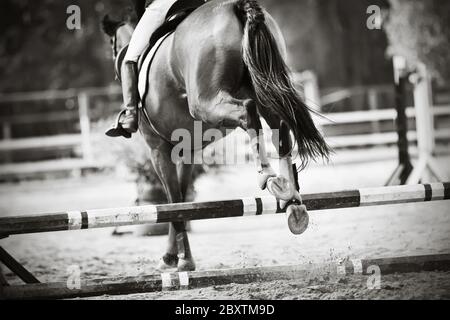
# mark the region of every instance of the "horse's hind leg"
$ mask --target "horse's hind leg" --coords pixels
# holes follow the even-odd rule
[[[264,135],[263,132],[260,117],[257,111],[256,103],[252,101],[247,104],[247,112],[248,116],[247,127],[247,132],[249,136],[255,162],[256,162],[258,173],[258,183],[261,189],[265,190],[267,183],[268,179],[277,175],[272,168],[267,157]]]
[[[182,202],[184,199],[183,190],[185,187],[180,184],[179,178],[177,172],[177,167],[171,158],[171,154],[172,146],[168,143],[161,140],[159,144],[151,146],[151,157],[154,168],[159,177],[167,195],[168,202],[173,203]],[[191,252],[185,222],[171,222],[169,229],[169,234],[167,250],[158,267],[159,269],[163,269],[177,266],[179,271],[190,271],[195,270],[195,264]]]
[[[177,168],[178,180],[180,185],[180,189],[182,198],[182,202],[184,202],[187,200],[186,198],[188,190],[192,180],[192,174],[194,166],[193,164],[187,164],[181,161],[180,160],[177,164]]]
[[[246,100],[238,99],[234,97],[226,91],[221,91],[214,96],[208,99],[203,99],[197,102],[191,111],[195,118],[203,121],[214,127],[219,128],[219,127],[234,128],[239,127],[246,128],[248,119],[246,106],[250,99]]]
[[[186,229],[186,223],[184,222],[183,230],[184,230],[181,234],[176,232],[174,224],[171,224],[169,230],[169,247],[172,248],[176,244],[178,255],[177,255],[179,259],[177,265],[178,271],[191,271],[195,269],[195,264],[193,260],[188,240]],[[177,165],[177,172],[181,195],[182,198],[181,202],[185,202],[189,186],[190,186],[192,178],[193,164],[186,164],[180,161]]]
[[[295,234],[302,234],[306,229],[309,222],[309,218],[305,207],[302,203],[302,199],[299,192],[299,188],[296,173],[294,172],[295,168],[293,165],[291,152],[292,150],[292,141],[290,136],[289,129],[286,124],[263,110],[262,115],[269,125],[272,130],[279,130],[279,135],[272,135],[272,141],[279,154],[279,164],[280,176],[270,179],[268,186],[269,191],[279,199],[281,208],[286,208],[286,212],[288,217],[288,222],[290,230]]]
[[[222,91],[215,97],[209,101],[204,101],[201,107],[197,109],[196,116],[211,125],[217,127],[222,127],[233,128],[240,127],[246,131],[250,138],[253,153],[259,174],[258,179],[258,183],[261,189],[265,189],[267,180],[276,175],[269,162],[266,153],[265,143],[260,118],[258,114],[255,101],[251,99],[239,99],[232,97],[229,93]]]

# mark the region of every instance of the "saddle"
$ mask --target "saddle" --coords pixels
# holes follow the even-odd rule
[[[195,10],[204,4],[208,0],[177,0],[170,8],[164,20],[164,22],[160,27],[156,29],[149,40],[149,43],[138,61],[138,70],[141,71],[144,63],[149,54],[152,53],[152,59],[164,39],[169,35],[175,31],[179,24]],[[115,72],[119,81],[121,81],[121,67],[129,45],[125,45],[119,52],[115,61]],[[144,96],[141,96],[141,100],[143,100]]]

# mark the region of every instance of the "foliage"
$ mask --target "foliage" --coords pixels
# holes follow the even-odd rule
[[[102,34],[99,25],[103,16],[108,12],[114,19],[128,19],[135,21],[131,0],[0,0],[0,92],[26,91],[71,88],[109,85],[114,78],[108,38]],[[382,32],[370,31],[365,28],[366,9],[369,4],[379,3],[386,0],[347,0],[343,1],[329,0],[259,0],[279,23],[287,40],[290,56],[289,62],[293,69],[299,71],[307,69],[313,70],[319,74],[321,86],[343,86],[355,84],[383,83],[390,79],[390,63],[384,59],[385,38]],[[81,10],[81,30],[70,30],[66,27],[67,7],[71,5],[78,5]]]
[[[371,30],[367,28],[367,9],[370,5],[387,6],[386,0],[258,0],[264,5],[280,26],[287,44],[289,56],[288,63],[296,71],[313,70],[318,76],[320,87],[342,87],[362,85],[390,83],[392,78],[392,65],[385,55],[387,41],[385,33],[381,30]]]
[[[411,66],[415,66],[419,62],[424,63],[429,69],[431,73],[441,81],[450,81],[450,66],[449,62],[450,52],[450,1],[444,0],[389,0],[391,5],[387,21],[385,23],[385,28],[389,41],[389,46],[388,53],[391,55],[400,55],[405,57]]]
[[[117,168],[125,168],[125,174],[130,175],[137,181],[145,183],[154,186],[161,186],[160,181],[155,171],[150,159],[150,150],[141,134],[134,134],[131,139],[119,138],[111,138],[104,135],[105,130],[112,124],[116,117],[99,121],[92,126],[93,136],[96,137],[93,143],[94,156],[97,161],[112,164]],[[193,181],[205,172],[203,166],[199,165],[195,165],[192,177]]]
[[[107,39],[101,32],[99,27],[102,16],[108,11],[125,12],[128,5],[128,0],[113,0],[109,1],[95,0],[41,0],[37,1],[27,0],[1,0],[0,5],[0,75],[0,88],[1,92],[16,91],[22,91],[99,86],[108,85],[113,79],[113,72],[111,67],[110,50]],[[81,30],[69,30],[66,25],[66,21],[69,16],[66,11],[70,5],[78,5],[81,10]]]

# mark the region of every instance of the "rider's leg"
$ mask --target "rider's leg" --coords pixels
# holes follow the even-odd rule
[[[146,9],[143,15],[137,25],[133,33],[125,56],[124,61],[128,61],[137,62],[139,58],[144,51],[149,42],[150,38],[153,33],[164,21],[165,16],[170,8],[168,4],[173,1],[167,1],[167,3],[163,1],[155,1]],[[164,5],[159,4],[164,2]]]
[[[137,113],[137,109],[139,97],[137,79],[138,81],[138,74],[137,61],[144,51],[152,34],[164,21],[165,16],[170,6],[170,1],[162,1],[160,0],[153,3],[148,7],[137,25],[130,41],[121,71],[122,81],[122,90],[124,102],[125,114],[120,121],[121,127],[130,133],[136,132],[138,128]]]
[[[125,115],[121,118],[120,122],[123,129],[130,133],[136,132],[138,128],[137,113],[138,99],[139,101],[138,95],[137,80],[138,74],[137,67],[137,63],[133,61],[126,61],[122,66],[121,70],[123,101],[124,99],[124,107],[126,110]]]

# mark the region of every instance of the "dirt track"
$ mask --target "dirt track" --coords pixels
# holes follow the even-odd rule
[[[450,209],[447,202],[438,202],[367,208],[334,210],[311,213],[309,230],[300,237],[290,235],[283,216],[254,217],[193,222],[190,240],[199,270],[249,267],[332,261],[341,258],[381,257],[446,253],[450,253]],[[81,267],[83,278],[94,278],[144,274],[153,272],[157,261],[164,251],[166,237],[137,237],[133,235],[113,237],[109,229],[72,232],[59,232],[18,236],[2,240],[2,245],[12,253],[43,281],[65,281],[68,267],[75,264]],[[246,285],[230,285],[186,291],[145,294],[100,298],[143,299],[372,299],[450,298],[450,273],[430,273],[382,276],[381,290],[368,290],[365,277],[327,279],[319,278]],[[134,184],[124,181],[113,183],[110,177],[97,177],[78,180],[37,182],[0,186],[1,215],[89,208],[110,207],[131,205],[134,195]],[[334,167],[313,167],[300,175],[303,192],[310,192],[382,185],[395,166],[395,161],[371,164]],[[197,200],[213,199],[210,190],[214,190],[214,199],[219,199],[262,194],[255,191],[254,169],[250,167],[227,169],[214,174],[209,174],[196,182]],[[20,283],[10,275],[6,274],[13,283]]]

